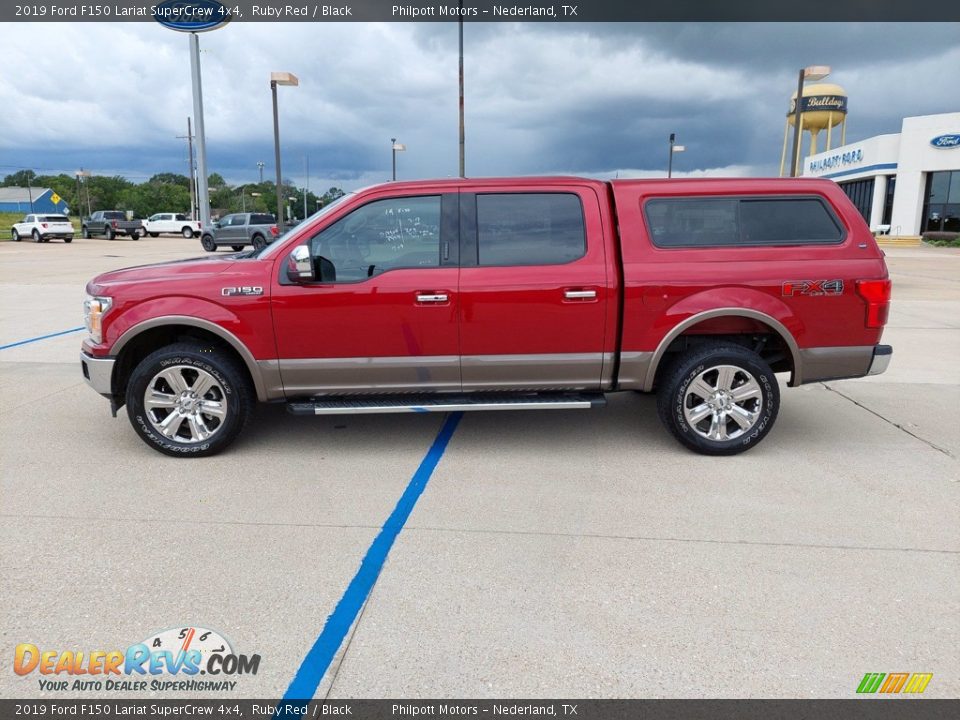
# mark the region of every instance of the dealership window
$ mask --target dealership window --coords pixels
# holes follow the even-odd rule
[[[647,201],[643,208],[654,245],[665,248],[816,244],[841,242],[844,231],[821,199],[813,197],[774,197],[770,198],[658,198]]]
[[[873,178],[848,182],[840,183],[840,186],[851,200],[864,219],[869,223],[872,207],[874,188],[875,182]]]
[[[891,225],[893,203],[895,194],[896,184],[896,177],[889,177],[886,188],[886,196],[884,202],[884,207],[882,217],[881,224],[886,225]]]
[[[928,172],[923,213],[922,232],[939,231],[960,232],[960,171]]]
[[[564,264],[584,256],[586,250],[584,217],[581,203],[578,195],[567,193],[516,193],[512,194],[478,194],[476,198],[477,218],[478,261],[480,266],[506,266]]]

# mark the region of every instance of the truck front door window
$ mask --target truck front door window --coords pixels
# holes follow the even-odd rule
[[[358,282],[392,269],[407,268],[434,268],[440,266],[440,234],[441,196],[393,198],[372,202],[356,210],[310,239],[310,247],[315,267],[323,269],[317,276],[332,282]]]

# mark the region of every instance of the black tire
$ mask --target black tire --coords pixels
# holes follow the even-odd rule
[[[73,237],[65,237],[63,242],[68,244],[73,242]]]
[[[217,345],[195,342],[181,342],[160,349],[149,355],[137,365],[132,374],[126,390],[126,403],[128,417],[136,432],[149,446],[164,454],[177,457],[206,457],[220,452],[232,443],[249,422],[256,400],[241,363]],[[164,387],[166,381],[158,378],[158,374],[166,370],[172,371],[182,378],[194,377],[194,383],[205,373],[213,378],[220,386],[212,388],[204,398],[210,397],[212,402],[225,403],[226,407],[222,420],[206,415],[204,422],[213,426],[213,434],[207,439],[191,441],[192,426],[186,416],[178,422],[172,438],[165,435],[157,429],[156,424],[178,411],[161,409],[147,410],[143,399],[149,385]]]
[[[188,239],[192,238],[194,235],[194,231],[190,227],[186,226],[182,228],[181,234],[183,238]]]
[[[159,233],[157,232],[151,232],[149,233],[150,237],[151,237],[155,238],[159,236]]]
[[[216,252],[217,246],[213,236],[206,234],[201,237],[201,244],[204,250],[211,252]]]
[[[43,241],[38,230],[34,229],[31,234],[32,238],[35,243],[39,243]]]
[[[258,251],[265,247],[267,243],[263,235],[257,234],[253,236],[252,241],[253,248]]]
[[[734,455],[757,445],[771,430],[777,418],[780,402],[779,387],[772,369],[760,356],[744,347],[729,343],[709,343],[694,347],[678,358],[665,372],[658,391],[658,410],[660,419],[669,431],[685,446],[699,453],[709,455]],[[706,398],[690,386],[699,379],[708,387],[723,389],[722,393]],[[749,398],[738,401],[730,392],[750,390],[751,379],[757,385]],[[690,420],[705,412],[709,413],[695,423]],[[750,423],[745,429],[734,417]],[[721,370],[729,381],[720,378]],[[709,434],[716,434],[719,438],[709,438]],[[691,412],[697,408],[702,408],[699,413]]]
[[[21,237],[18,231],[14,228],[11,232],[11,237],[13,242],[20,242],[21,238]]]
[[[113,229],[109,227],[105,230],[105,235],[106,239],[111,241],[115,239],[116,235]]]
[[[84,239],[90,239],[91,235],[86,225],[82,226],[81,234]]]
[[[245,246],[243,245],[233,245],[232,244],[231,249],[237,252],[239,252],[243,250]]]
[[[138,241],[140,238],[140,233],[136,231],[133,231],[130,236],[134,241]]]

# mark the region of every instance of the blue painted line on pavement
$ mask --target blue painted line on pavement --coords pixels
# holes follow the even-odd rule
[[[359,568],[332,613],[328,617],[320,634],[302,662],[277,709],[278,717],[284,703],[312,699],[354,621],[358,616],[378,577],[395,540],[404,526],[445,451],[462,416],[461,411],[449,415],[395,507],[366,553]],[[299,715],[284,713],[285,717],[299,717]]]
[[[0,350],[3,350],[43,340],[72,333],[78,332],[85,329],[83,326],[62,331],[15,342],[0,346]]]

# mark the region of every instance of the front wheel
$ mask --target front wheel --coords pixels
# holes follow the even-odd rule
[[[81,234],[84,239],[90,239],[91,235],[87,227],[88,226],[82,226],[82,229]]]
[[[159,236],[159,233],[157,232],[149,232],[150,237],[151,237],[155,238]]]
[[[162,453],[178,457],[200,457],[212,455],[224,449],[235,440],[249,420],[255,400],[244,370],[237,360],[218,347],[195,342],[182,342],[163,348],[147,356],[135,369],[126,390],[126,402],[129,418],[138,435],[150,446]]]
[[[107,228],[105,234],[106,239],[110,241],[114,240],[116,236],[115,231],[111,228]]]
[[[760,442],[773,427],[779,410],[779,387],[771,367],[757,354],[741,346],[727,343],[711,343],[693,348],[678,359],[667,372],[658,393],[658,411],[662,422],[681,443],[699,453],[709,455],[732,455],[745,451]]]
[[[211,235],[206,234],[201,237],[201,242],[203,249],[209,252],[214,252],[218,249],[214,239]]]
[[[19,232],[14,228],[11,233],[12,241],[15,242],[19,242],[21,239]]]

